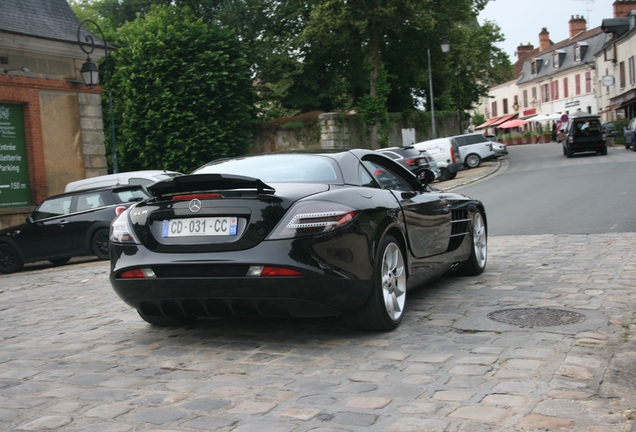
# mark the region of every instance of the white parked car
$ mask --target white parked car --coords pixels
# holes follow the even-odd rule
[[[460,157],[466,167],[471,168],[475,168],[479,166],[482,161],[486,161],[495,158],[495,153],[493,149],[492,142],[482,133],[471,133],[467,134],[457,135],[453,137],[457,142],[459,149]]]
[[[492,147],[496,157],[498,157],[508,155],[508,152],[507,145],[504,144],[499,142],[498,141],[496,136],[492,134],[485,134],[486,138],[492,142]]]
[[[70,192],[80,190],[119,185],[139,185],[146,186],[155,182],[183,175],[182,173],[172,171],[158,170],[144,170],[140,171],[133,171],[88,178],[68,183],[65,188],[65,192]]]

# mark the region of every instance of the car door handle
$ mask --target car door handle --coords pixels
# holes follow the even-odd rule
[[[69,220],[63,220],[61,221],[60,221],[58,225],[63,226],[64,226],[70,222]]]

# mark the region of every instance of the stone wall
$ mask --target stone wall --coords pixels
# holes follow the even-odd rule
[[[371,148],[368,129],[357,114],[324,113],[317,116],[317,120],[307,120],[303,123],[292,119],[288,123],[270,124],[262,127],[256,134],[254,141],[253,152],[257,153],[281,151],[307,150],[331,150],[357,148]],[[415,128],[416,142],[432,139],[432,133],[429,113],[417,113],[409,117],[397,115],[390,116],[392,126],[388,134],[389,140],[388,147],[397,146],[402,146],[402,129]],[[460,134],[458,112],[436,112],[436,131],[438,137]],[[297,126],[292,128],[285,126],[290,124]],[[319,133],[315,132],[319,127]]]

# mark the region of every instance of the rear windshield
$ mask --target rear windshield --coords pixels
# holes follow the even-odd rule
[[[334,161],[330,158],[318,155],[269,155],[226,160],[212,163],[195,170],[192,174],[202,174],[211,173],[240,175],[259,179],[264,182],[340,182],[339,171]]]
[[[602,131],[599,122],[594,120],[584,121],[583,120],[579,121],[575,120],[573,124],[573,131],[575,137],[587,137],[585,136],[596,137],[601,136]]]
[[[117,202],[122,203],[132,202],[144,200],[150,197],[148,193],[144,189],[138,188],[133,189],[129,188],[127,189],[119,189],[113,190],[113,194]]]

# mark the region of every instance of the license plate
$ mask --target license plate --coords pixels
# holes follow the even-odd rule
[[[237,236],[237,226],[238,218],[233,217],[207,217],[179,219],[163,220],[162,231],[162,237],[167,238],[178,237],[201,236]]]

